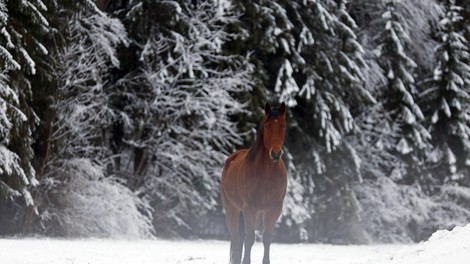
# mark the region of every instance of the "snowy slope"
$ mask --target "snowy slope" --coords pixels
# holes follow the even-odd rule
[[[24,239],[0,239],[0,263],[5,264],[121,264],[129,263],[148,264],[220,264],[228,263],[228,254],[229,244],[225,241],[169,241],[165,240],[143,241],[80,240]],[[470,263],[470,224],[465,227],[459,227],[451,231],[440,231],[435,233],[429,241],[410,246],[398,245],[348,246],[341,246],[310,244],[273,244],[271,259],[273,264],[298,263],[333,264],[409,264],[420,263],[459,264]],[[262,257],[262,243],[257,242],[253,250],[252,263],[261,263]]]
[[[464,227],[456,227],[451,231],[443,230],[435,232],[428,241],[419,244],[405,249],[398,253],[394,254],[389,263],[404,264],[419,263],[434,264],[448,264],[470,263],[470,223]]]

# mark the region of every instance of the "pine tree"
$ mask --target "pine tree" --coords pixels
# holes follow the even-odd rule
[[[19,163],[20,161],[18,155],[9,149],[8,148],[11,130],[14,120],[21,119],[24,115],[18,108],[18,95],[8,84],[5,72],[10,68],[16,69],[20,67],[6,48],[8,43],[1,42],[0,51],[2,54],[2,60],[3,64],[1,69],[0,80],[0,145],[0,160],[2,161],[0,164],[0,194],[3,200],[5,199],[20,195],[20,193],[11,186],[13,181],[19,181],[21,184],[15,184],[17,188],[26,186],[29,183],[23,169]],[[8,14],[3,2],[0,5],[0,26],[2,27],[8,22]],[[2,34],[3,39],[9,37],[9,36],[5,30]]]
[[[415,85],[414,70],[418,65],[406,54],[405,44],[410,42],[408,30],[403,24],[405,20],[397,8],[399,1],[392,0],[385,3],[381,23],[385,29],[378,35],[379,45],[377,49],[378,56],[378,62],[387,77],[386,89],[382,101],[384,105],[384,109],[390,116],[390,121],[397,124],[399,136],[392,144],[386,147],[392,152],[397,151],[404,161],[407,166],[404,175],[400,173],[395,174],[395,180],[404,182],[408,184],[421,181],[417,175],[421,175],[424,173],[419,169],[422,167],[426,151],[429,147],[430,134],[423,126],[424,116],[419,106],[416,102],[418,95]]]
[[[469,114],[470,65],[469,44],[458,29],[458,25],[462,20],[462,8],[455,4],[454,0],[445,1],[445,15],[440,24],[441,28],[440,35],[441,42],[436,48],[436,55],[438,59],[438,64],[434,72],[433,85],[425,92],[427,100],[429,116],[431,116],[431,123],[430,128],[436,148],[433,157],[432,161],[441,163],[441,168],[447,168],[435,173],[436,184],[440,185],[446,182],[457,182],[468,186],[469,180],[465,172],[470,163],[469,156],[470,146],[469,135],[470,131],[469,124]]]
[[[165,235],[174,234],[189,235],[204,215],[216,209],[218,198],[217,192],[221,166],[229,150],[240,142],[235,123],[228,117],[242,111],[242,105],[233,98],[234,94],[251,88],[250,74],[251,67],[243,56],[227,55],[222,51],[222,46],[231,36],[225,32],[226,24],[235,17],[222,10],[212,1],[198,1],[191,3],[180,1],[145,1],[134,1],[124,9],[126,13],[124,21],[131,41],[130,47],[121,53],[127,63],[122,72],[116,74],[114,105],[122,116],[116,123],[114,141],[121,160],[116,160],[116,169],[122,175],[127,175],[126,180],[130,189],[142,192],[155,208],[154,224],[158,234]]]
[[[364,210],[361,214],[363,225],[375,241],[419,240],[429,235],[428,227],[442,228],[444,220],[434,215],[454,215],[455,219],[459,218],[457,211],[464,212],[466,208],[454,210],[440,209],[447,207],[450,201],[443,197],[454,197],[462,198],[463,189],[445,186],[441,189],[439,183],[434,180],[434,175],[447,174],[442,170],[436,171],[436,164],[423,163],[415,175],[409,174],[410,167],[405,165],[406,158],[395,150],[396,143],[404,136],[403,123],[385,108],[386,99],[385,94],[389,91],[387,71],[383,72],[376,59],[378,42],[385,25],[382,15],[387,1],[353,1],[351,7],[352,13],[362,30],[359,36],[365,48],[368,67],[365,73],[367,86],[371,88],[379,102],[358,115],[356,119],[361,131],[355,145],[362,160],[362,169],[365,180],[363,184],[355,186],[354,189],[362,208],[375,208],[371,210]],[[439,1],[417,0],[415,1],[395,1],[395,11],[401,18],[400,23],[403,29],[410,37],[400,39],[405,54],[416,63],[417,67],[408,68],[415,80],[413,84],[420,93],[426,88],[435,66],[436,57],[433,50],[437,44],[434,29],[438,28],[439,21],[444,13]],[[414,101],[422,110],[427,126],[433,110],[436,106],[427,102],[429,93],[413,94]],[[430,147],[417,152],[422,158],[428,158],[437,162],[444,158],[438,148],[434,153]],[[432,207],[414,207],[409,204],[422,204],[432,202]],[[434,190],[440,191],[438,200],[433,199]],[[390,205],[390,199],[397,201],[396,205]],[[402,179],[395,182],[390,179]],[[434,137],[430,142],[435,144]],[[391,234],[402,234],[398,237]],[[432,212],[432,217],[427,216]],[[418,180],[419,184],[413,184]]]
[[[146,205],[134,194],[110,175],[106,174],[106,169],[109,164],[111,153],[108,143],[110,128],[116,113],[110,108],[109,98],[112,92],[106,84],[111,69],[119,67],[116,49],[121,44],[127,44],[125,29],[119,20],[110,18],[89,1],[77,1],[73,3],[57,3],[51,20],[56,31],[60,33],[60,39],[50,54],[53,65],[56,84],[52,102],[48,106],[51,114],[43,116],[44,130],[43,146],[45,154],[40,167],[40,185],[38,189],[39,213],[35,225],[36,231],[48,234],[70,236],[111,236],[116,235],[137,237],[149,235],[151,228],[150,219],[142,214],[146,209]],[[102,195],[110,196],[109,202],[101,199]],[[112,222],[118,217],[121,224],[116,225]],[[94,204],[94,210],[88,210],[89,204]]]
[[[47,35],[49,31],[49,24],[45,16],[47,9],[43,1],[26,1],[3,1],[0,5],[0,25],[2,29],[0,35],[0,72],[2,73],[1,106],[5,114],[2,122],[5,126],[2,130],[2,137],[1,141],[2,155],[0,181],[2,196],[9,198],[18,194],[25,200],[24,207],[16,207],[13,213],[14,217],[9,217],[8,222],[12,219],[17,228],[23,224],[24,217],[19,216],[29,212],[34,213],[35,207],[33,197],[30,192],[32,187],[37,186],[36,174],[33,164],[33,158],[34,154],[32,146],[34,140],[33,133],[39,120],[32,103],[35,93],[33,82],[37,80],[47,80],[50,76],[46,69],[47,65],[46,55],[49,53],[44,44]],[[2,205],[8,206],[8,200],[4,205],[2,200]]]
[[[459,29],[463,30],[463,34],[468,42],[470,41],[470,2],[463,0],[457,0],[456,3],[457,5],[462,7],[462,14],[461,12],[462,19],[460,23],[458,23]]]
[[[401,183],[425,182],[426,173],[424,169],[416,165],[422,164],[423,158],[430,155],[429,139],[424,140],[430,136],[423,127],[423,120],[418,118],[421,106],[419,93],[425,81],[433,71],[434,57],[433,53],[435,42],[432,38],[432,27],[438,23],[441,10],[437,1],[419,0],[413,2],[407,1],[352,1],[351,6],[352,15],[356,20],[362,30],[359,36],[360,42],[364,45],[367,67],[364,72],[365,78],[365,85],[374,95],[378,99],[378,103],[361,111],[356,118],[360,128],[359,140],[356,145],[363,150],[361,154],[369,157],[364,159],[363,168],[368,168],[363,172],[373,179],[382,176],[392,176]],[[400,94],[398,90],[393,88],[392,81],[387,75],[393,67],[398,76],[392,76],[401,82],[406,91]],[[412,115],[416,121],[412,126],[405,123],[404,113],[416,109]],[[408,150],[414,150],[406,155],[400,154],[396,148],[401,139],[401,150],[410,142]],[[402,51],[400,57],[395,56],[399,46]],[[411,97],[412,101],[408,100],[411,104],[406,104],[405,99]],[[389,20],[390,29],[385,29]],[[404,82],[403,77],[410,80]],[[414,138],[422,139],[416,142]],[[386,10],[388,5],[391,12]],[[399,61],[393,65],[392,61]],[[395,34],[395,40],[391,37]]]
[[[374,101],[369,91],[363,88],[364,77],[361,71],[365,64],[361,45],[357,41],[354,31],[356,24],[346,11],[346,1],[249,1],[234,1],[236,9],[243,13],[241,23],[237,24],[242,32],[246,32],[246,37],[228,47],[240,52],[253,50],[256,55],[251,58],[254,65],[258,65],[255,84],[266,90],[268,95],[280,101],[285,101],[291,109],[291,124],[286,145],[292,157],[290,168],[291,180],[304,187],[293,190],[288,198],[302,196],[304,201],[298,201],[289,205],[299,209],[307,205],[308,209],[296,210],[309,214],[315,207],[314,222],[320,225],[328,223],[342,224],[331,220],[348,221],[357,217],[357,204],[348,186],[350,181],[360,179],[357,156],[354,149],[344,140],[344,136],[357,130],[351,113]],[[317,211],[317,205],[343,192],[345,199],[335,212],[327,211],[335,206],[322,207]],[[310,226],[308,231],[310,239],[334,241],[333,234],[323,233],[313,233],[317,228]],[[338,229],[338,243],[339,235],[354,240],[353,236],[360,237],[360,232],[347,234],[353,225],[343,225],[344,229]],[[343,161],[354,170],[344,170],[334,164],[341,156]],[[282,224],[293,230],[294,226],[289,227],[288,222],[297,223],[286,214]],[[306,218],[295,217],[305,222],[296,224],[304,227]],[[347,217],[338,218],[336,213]],[[288,207],[286,211],[294,209]]]
[[[306,18],[311,18],[312,32],[319,32],[313,37],[316,41],[313,48],[319,52],[306,57],[310,60],[310,72],[316,74],[309,78],[315,79],[315,98],[303,106],[313,105],[314,126],[308,129],[320,144],[312,147],[313,156],[317,166],[316,171],[310,172],[317,186],[313,191],[314,197],[313,207],[317,209],[317,213],[312,222],[311,228],[314,237],[319,237],[336,243],[368,241],[368,238],[359,224],[358,205],[355,196],[350,187],[351,182],[360,182],[362,178],[360,171],[361,161],[356,150],[346,136],[357,132],[357,127],[352,114],[375,101],[369,91],[365,89],[363,71],[365,64],[363,57],[364,53],[362,46],[358,42],[354,31],[357,27],[355,22],[346,11],[346,1],[323,1],[323,7],[317,6],[318,13],[313,15],[305,14]],[[308,165],[307,161],[304,167],[308,171]],[[328,228],[335,224],[338,228]],[[322,229],[328,229],[329,231],[317,231]],[[323,224],[326,228],[319,228]],[[314,131],[319,131],[316,136]]]
[[[24,122],[25,116],[17,107],[18,102],[16,93],[10,88],[6,81],[6,76],[1,73],[0,78],[0,129],[1,127],[0,136],[1,140],[0,145],[0,196],[2,200],[11,199],[15,197],[29,194],[28,185],[30,185],[30,181],[26,175],[21,163],[19,156],[8,148],[12,132],[11,130],[15,121],[19,121]]]
[[[240,14],[239,18],[231,23],[228,29],[237,36],[226,44],[224,49],[231,53],[240,54],[248,54],[250,60],[255,67],[252,77],[254,83],[253,90],[240,96],[240,100],[247,101],[246,112],[237,116],[241,130],[251,132],[246,135],[243,147],[249,147],[255,138],[258,124],[263,112],[263,106],[266,101],[283,101],[291,105],[296,104],[295,93],[299,92],[299,88],[293,77],[295,65],[299,64],[302,59],[296,49],[296,43],[292,32],[295,26],[291,20],[286,9],[291,3],[284,1],[233,1],[232,8],[236,13]],[[285,147],[286,156],[290,158],[285,160],[288,164],[290,179],[283,215],[278,233],[282,240],[296,241],[309,239],[305,228],[305,222],[310,216],[304,201],[304,188],[299,182],[301,175],[293,162],[293,158],[288,147]],[[305,31],[304,35],[305,41],[313,41],[309,32]],[[288,116],[288,122],[292,122],[292,116]],[[282,99],[278,99],[282,90]]]
[[[123,25],[116,19],[112,19],[98,9],[93,0],[76,1],[8,1],[6,6],[0,5],[0,10],[5,11],[0,20],[5,26],[1,32],[1,54],[5,58],[1,78],[1,115],[2,133],[6,134],[2,141],[2,157],[1,168],[14,175],[1,175],[0,185],[7,195],[17,195],[21,192],[28,202],[27,206],[10,206],[2,200],[0,223],[8,230],[34,231],[47,234],[81,236],[90,234],[98,236],[126,235],[136,237],[151,235],[150,210],[145,202],[116,179],[108,171],[111,152],[108,144],[112,121],[116,116],[109,103],[112,92],[106,84],[111,69],[118,67],[117,46],[122,43],[126,45],[126,35]],[[102,195],[110,196],[110,201],[102,199]],[[91,203],[96,209],[89,211]],[[115,225],[115,218],[122,224]],[[3,177],[10,181],[4,184]]]

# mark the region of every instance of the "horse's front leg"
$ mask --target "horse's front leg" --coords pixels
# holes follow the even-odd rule
[[[264,228],[263,237],[264,251],[263,264],[269,264],[270,262],[269,253],[270,255],[270,245],[272,241],[274,227],[281,213],[282,209],[282,205],[277,208],[266,211],[264,217]]]
[[[252,208],[247,208],[249,209],[243,210],[245,229],[245,249],[243,261],[243,264],[250,264],[251,260],[251,250],[253,245],[255,241],[255,228],[257,217],[258,212],[257,210]]]

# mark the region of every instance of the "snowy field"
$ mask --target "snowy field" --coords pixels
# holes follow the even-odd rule
[[[145,264],[223,264],[228,263],[228,255],[229,243],[225,241],[183,241],[149,240],[144,241],[80,240],[26,239],[0,239],[0,263],[5,264],[122,264],[128,263]],[[422,263],[429,264],[459,264],[470,263],[470,224],[465,227],[459,227],[451,231],[440,231],[434,234],[429,241],[414,245],[384,245],[362,246],[339,246],[315,244],[272,244],[271,264],[294,264],[301,263],[324,264],[418,264]],[[252,254],[252,263],[262,263],[262,243],[256,242]]]

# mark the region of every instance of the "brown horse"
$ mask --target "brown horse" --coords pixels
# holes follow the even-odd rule
[[[269,264],[269,251],[275,224],[281,213],[287,185],[287,175],[285,166],[281,158],[285,135],[285,112],[286,108],[283,102],[280,107],[270,107],[269,103],[265,104],[265,116],[262,122],[255,142],[250,149],[242,149],[235,152],[226,160],[221,181],[221,196],[225,212],[227,225],[231,236],[230,257],[231,264],[240,264],[243,246],[245,242],[245,252],[242,264],[250,264],[251,249],[255,240],[255,228],[258,222],[258,218],[263,212],[264,216],[264,230],[263,237],[264,251],[263,264]]]

